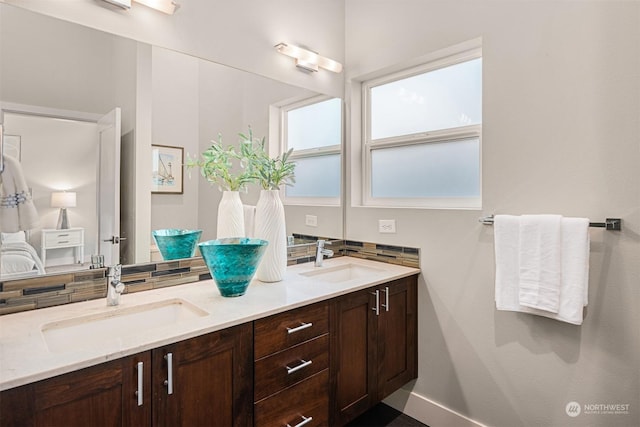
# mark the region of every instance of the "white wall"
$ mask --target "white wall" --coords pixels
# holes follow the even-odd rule
[[[0,15],[0,23],[3,35],[0,39],[1,70],[0,77],[0,100],[9,102],[92,113],[104,114],[119,105],[128,119],[131,113],[128,107],[133,104],[134,95],[127,87],[126,77],[135,78],[135,63],[131,54],[135,42],[67,23],[59,20],[3,5]]]
[[[334,96],[343,96],[343,74],[324,72],[309,74],[296,70],[291,59],[276,52],[273,46],[282,41],[306,46],[326,56],[342,62],[344,58],[344,0],[271,0],[267,2],[256,0],[238,0],[226,2],[216,2],[208,0],[185,0],[175,15],[169,16],[135,3],[130,10],[124,10],[99,0],[52,1],[32,0],[1,0],[5,3],[12,4],[38,12],[154,45],[172,49],[221,63]]]
[[[483,47],[483,211],[347,208],[346,235],[351,239],[420,247],[422,273],[419,292],[419,379],[396,397],[394,403],[433,426],[470,424],[462,418],[447,415],[449,410],[491,426],[640,426],[640,315],[640,175],[640,2],[616,1],[488,1],[350,0],[346,2],[346,67],[349,79],[481,36]],[[555,213],[571,216],[587,216],[598,222],[609,216],[623,218],[623,232],[591,229],[590,298],[584,325],[575,326],[540,317],[494,310],[493,228],[479,224],[476,218],[493,213]],[[568,418],[564,408],[570,400],[585,404],[630,404],[629,415],[590,415]],[[382,236],[376,232],[378,219],[396,218],[398,234]],[[351,128],[351,144],[359,144],[356,121]]]

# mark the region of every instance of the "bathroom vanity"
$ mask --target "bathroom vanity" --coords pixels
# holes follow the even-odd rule
[[[289,267],[282,283],[262,283],[254,280],[243,298],[221,298],[211,280],[123,296],[119,307],[106,307],[103,299],[4,316],[0,339],[2,347],[0,370],[0,424],[4,426],[29,425],[119,425],[164,426],[225,425],[244,426],[289,425],[294,426],[343,425],[417,376],[417,269],[347,257],[327,260],[321,269],[310,263]],[[69,334],[84,338],[77,342],[68,340]],[[136,327],[151,318],[149,326]]]

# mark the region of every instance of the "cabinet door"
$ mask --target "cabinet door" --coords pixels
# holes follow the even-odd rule
[[[330,337],[331,343],[330,347],[331,391],[330,399],[331,425],[342,425],[364,412],[374,403],[376,398],[375,359],[377,326],[376,315],[373,309],[375,305],[375,297],[370,290],[363,290],[332,300],[330,318],[331,332]]]
[[[381,309],[378,319],[378,346],[377,350],[378,360],[378,400],[381,400],[400,388],[408,382],[417,377],[417,280],[414,276],[401,279],[379,287]]]
[[[84,369],[4,392],[1,399],[2,403],[1,425],[85,427],[86,426],[149,426],[151,421],[150,394],[143,394],[143,405],[138,406],[136,397],[137,383],[137,363],[142,362],[147,375],[144,376],[146,390],[150,390],[150,354],[147,352]],[[21,402],[15,400],[21,395],[25,399]]]
[[[154,398],[153,421],[154,426],[250,426],[253,421],[253,333],[252,324],[248,323],[153,350],[154,378]]]

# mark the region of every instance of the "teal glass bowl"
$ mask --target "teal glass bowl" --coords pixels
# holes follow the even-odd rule
[[[169,229],[160,229],[158,230],[153,230],[152,233],[157,246],[164,260],[171,260],[194,257],[195,249],[203,230]]]
[[[244,295],[254,275],[268,244],[266,240],[243,238],[226,238],[202,242],[198,244],[202,256],[217,286],[220,293],[223,297],[232,297]]]

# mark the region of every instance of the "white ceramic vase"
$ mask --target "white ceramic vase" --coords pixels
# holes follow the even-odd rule
[[[287,266],[287,248],[285,218],[284,209],[279,194],[279,190],[262,190],[256,207],[255,218],[255,237],[260,239],[267,240],[269,243],[256,273],[256,278],[261,281],[266,282],[276,282],[282,280]]]
[[[217,230],[217,239],[232,237],[245,237],[244,216],[244,208],[238,191],[223,191],[223,195],[218,207]]]

